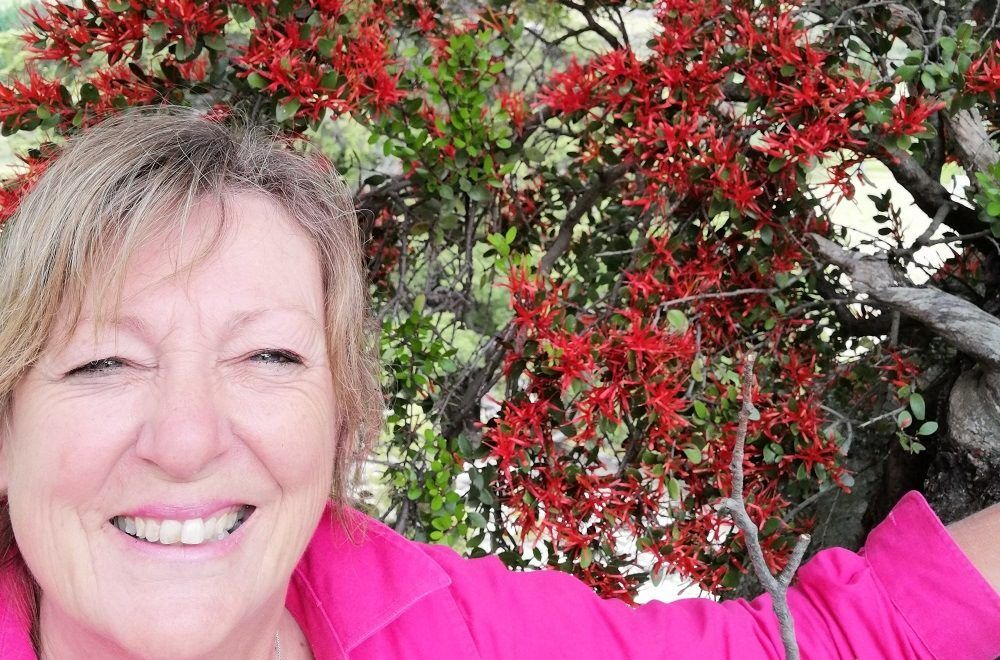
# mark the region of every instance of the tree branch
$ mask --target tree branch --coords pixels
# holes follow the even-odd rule
[[[574,229],[582,218],[600,199],[603,194],[620,178],[627,172],[628,168],[625,164],[618,164],[600,172],[595,183],[589,185],[577,199],[575,204],[566,214],[555,239],[549,247],[541,259],[538,271],[543,275],[549,272],[554,264],[566,251],[570,246]]]
[[[940,182],[933,179],[910,154],[893,147],[881,146],[870,152],[888,168],[897,182],[912,195],[917,206],[928,216],[934,218],[941,207],[947,205],[948,211],[941,222],[960,233],[973,233],[982,229],[983,225],[975,209],[953,201],[949,192]]]
[[[753,370],[756,356],[751,350],[744,356],[742,372],[742,405],[739,413],[737,434],[730,469],[732,473],[732,494],[723,501],[723,508],[729,512],[737,526],[743,533],[755,573],[762,585],[772,598],[772,607],[779,622],[786,658],[790,660],[799,660],[799,651],[794,631],[794,621],[787,602],[788,588],[810,541],[810,535],[800,535],[783,571],[776,578],[770,571],[765,560],[760,542],[758,529],[746,510],[744,494],[744,451],[749,419],[757,412],[752,401]]]
[[[851,251],[817,234],[811,234],[823,259],[841,268],[852,280],[853,288],[916,320],[969,356],[994,369],[1000,368],[1000,320],[968,301],[935,288],[908,286],[884,259]]]
[[[942,113],[943,122],[951,133],[951,141],[963,167],[969,175],[971,180],[976,172],[987,172],[989,168],[1000,160],[1000,155],[986,131],[985,125],[978,109],[974,107],[952,113]]]
[[[571,0],[558,0],[559,4],[572,9],[580,13],[585,19],[590,29],[603,38],[613,50],[617,50],[621,49],[621,42],[608,30],[598,22],[585,4],[574,2]]]

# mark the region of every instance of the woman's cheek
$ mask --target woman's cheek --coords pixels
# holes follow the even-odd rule
[[[135,389],[108,388],[83,390],[69,387],[41,389],[15,402],[15,415],[25,421],[15,424],[22,434],[26,432],[31,437],[13,438],[19,449],[33,455],[32,463],[44,462],[55,479],[70,473],[78,475],[72,481],[80,481],[80,471],[88,466],[114,459],[135,433],[139,419],[136,413],[142,406],[143,395]]]
[[[331,471],[336,438],[334,428],[335,408],[330,393],[332,388],[314,380],[303,379],[293,382],[258,381],[244,381],[240,387],[229,388],[228,399],[235,433],[246,440],[253,450],[279,481],[294,480],[318,471],[328,475]]]

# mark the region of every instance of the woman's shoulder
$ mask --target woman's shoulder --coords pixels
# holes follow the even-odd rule
[[[411,621],[453,625],[467,631],[485,657],[513,657],[550,650],[558,658],[572,647],[579,657],[607,657],[607,653],[652,657],[668,649],[673,657],[777,657],[782,643],[767,595],[756,600],[719,603],[706,599],[691,599],[632,608],[619,601],[602,600],[575,577],[554,570],[511,572],[497,558],[465,559],[451,548],[410,541],[379,521],[353,510],[347,517],[326,517],[304,558],[309,570],[323,574],[328,595],[337,598],[357,636],[381,629],[372,623],[407,616]],[[860,553],[840,548],[824,549],[802,567],[789,598],[803,651],[814,657],[867,657],[889,649],[899,657],[947,657],[953,650],[968,658],[993,658],[999,650],[1000,598],[963,556],[923,496],[913,491],[902,498],[885,521],[872,532]]]
[[[0,651],[4,660],[33,660],[35,656],[30,634],[30,589],[23,564],[13,549],[12,554],[0,560]]]

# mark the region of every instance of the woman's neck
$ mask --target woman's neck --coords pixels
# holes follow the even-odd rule
[[[40,660],[68,660],[83,657],[110,657],[133,660],[163,657],[171,660],[238,659],[275,660],[275,632],[279,633],[281,641],[281,660],[299,660],[312,657],[304,635],[296,622],[279,601],[277,610],[271,607],[269,616],[258,616],[219,638],[219,642],[206,647],[203,642],[212,636],[186,633],[188,639],[171,638],[170,643],[155,643],[140,631],[116,631],[113,637],[83,625],[79,621],[45,598],[43,593],[40,605],[39,635],[40,639]],[[214,622],[208,621],[204,624],[211,627]]]

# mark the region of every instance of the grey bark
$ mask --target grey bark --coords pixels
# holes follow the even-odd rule
[[[950,392],[943,433],[939,433],[937,453],[925,480],[925,494],[939,516],[946,522],[964,517],[1000,500],[1000,320],[966,300],[931,287],[916,287],[880,257],[859,254],[820,236],[812,235],[821,258],[839,267],[852,281],[852,288],[917,321],[948,342],[974,362],[974,366],[961,375]]]

